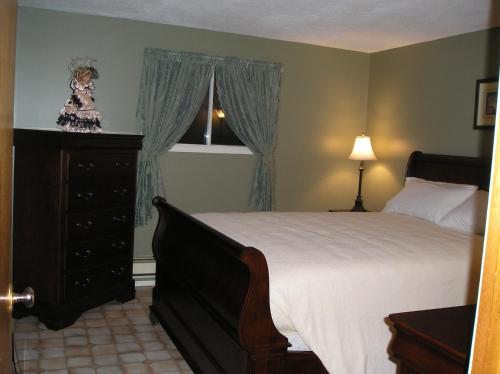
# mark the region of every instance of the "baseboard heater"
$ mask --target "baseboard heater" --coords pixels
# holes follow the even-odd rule
[[[135,257],[133,261],[133,278],[135,282],[135,287],[148,286],[154,286],[155,284],[156,263],[153,257]]]

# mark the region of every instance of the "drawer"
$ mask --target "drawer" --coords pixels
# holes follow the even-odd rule
[[[74,151],[72,150],[65,153],[67,162],[68,172],[67,176],[68,180],[88,178],[106,177],[107,178],[115,176],[126,176],[135,177],[136,169],[136,153],[126,153],[98,151]]]
[[[66,247],[66,265],[68,270],[83,268],[101,263],[112,258],[126,257],[130,257],[132,252],[132,242],[130,234],[124,234],[107,237],[107,238],[97,240],[72,243],[68,243]]]
[[[74,214],[67,214],[66,225],[66,238],[68,241],[77,240],[85,240],[96,239],[101,236],[127,231],[132,233],[134,222],[134,212],[132,207],[128,209],[114,209],[95,212]]]
[[[115,178],[104,181],[106,182],[94,181],[73,181],[67,184],[67,211],[78,211],[130,206],[134,206],[135,202],[135,178],[125,178]]]
[[[76,299],[93,293],[98,291],[101,292],[132,279],[132,269],[130,261],[123,261],[119,262],[106,264],[98,268],[92,270],[66,276],[65,283],[65,300],[67,301]]]

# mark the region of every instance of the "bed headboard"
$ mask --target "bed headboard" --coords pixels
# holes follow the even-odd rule
[[[406,176],[411,177],[416,177],[434,181],[478,185],[480,189],[488,190],[489,186],[491,163],[491,159],[487,158],[430,154],[426,154],[419,151],[414,151],[410,156],[407,165]]]

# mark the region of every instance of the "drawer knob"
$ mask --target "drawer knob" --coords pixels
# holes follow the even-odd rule
[[[126,243],[123,241],[120,241],[116,242],[112,242],[111,245],[112,248],[120,250],[126,247]]]
[[[124,188],[120,189],[115,189],[114,188],[113,193],[118,194],[121,196],[123,196],[127,194],[128,193],[128,189]]]
[[[126,162],[121,162],[115,161],[113,165],[114,165],[115,168],[119,168],[124,169],[128,168],[130,165],[130,163],[125,161]]]
[[[73,283],[76,287],[85,288],[91,284],[91,279],[87,277],[83,280],[80,281],[76,280]]]
[[[76,194],[77,198],[85,200],[88,200],[94,196],[94,193],[92,192],[81,192]]]
[[[125,270],[125,268],[124,267],[120,267],[117,269],[112,269],[110,270],[111,274],[116,275],[114,276],[119,276],[123,274]]]
[[[119,216],[113,216],[112,219],[113,221],[118,222],[127,222],[128,218],[127,215],[123,215]]]
[[[75,226],[78,230],[89,231],[93,224],[94,223],[90,220],[86,221],[88,222],[81,224],[83,223],[77,222],[75,225]]]
[[[95,167],[95,163],[92,161],[82,161],[78,162],[77,166],[79,169],[83,169],[87,171],[89,171]]]
[[[88,258],[91,254],[92,256],[92,250],[88,249],[87,249],[80,251],[81,250],[76,250],[75,252],[75,256],[78,257],[80,257],[84,259]]]

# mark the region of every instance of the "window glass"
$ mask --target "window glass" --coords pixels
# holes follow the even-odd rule
[[[236,145],[245,146],[236,136],[227,124],[225,118],[225,113],[222,111],[216,87],[215,86],[213,97],[212,124],[211,144],[228,145]]]
[[[193,122],[187,131],[183,136],[179,142],[179,143],[194,144],[205,144],[205,136],[207,125],[207,120],[209,105],[209,92],[208,90],[206,94],[200,109],[197,114]]]
[[[187,131],[178,143],[187,144],[229,145],[245,146],[234,134],[227,124],[225,118],[225,114],[221,108],[217,90],[215,86],[215,79],[212,77],[211,83],[201,106],[193,122]],[[212,115],[209,117],[209,112]]]

